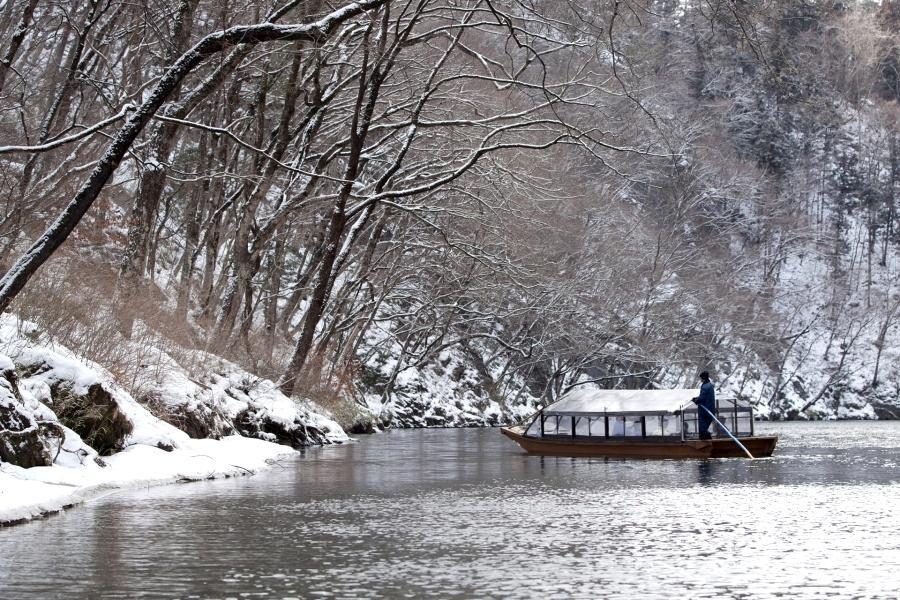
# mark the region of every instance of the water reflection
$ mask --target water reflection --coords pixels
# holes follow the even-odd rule
[[[365,438],[358,445],[309,451],[305,457],[258,477],[122,493],[41,522],[0,531],[0,598],[259,597],[398,598],[402,597],[743,598],[897,597],[900,549],[894,517],[900,510],[900,424],[893,423],[763,424],[783,436],[775,458],[759,460],[644,461],[529,457],[494,430],[451,430],[396,432]]]
[[[697,463],[697,482],[701,485],[711,485],[713,481],[714,472],[713,474],[714,464],[712,460],[699,460]]]

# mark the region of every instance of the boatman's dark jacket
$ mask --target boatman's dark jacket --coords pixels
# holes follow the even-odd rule
[[[698,405],[702,405],[714,413],[715,413],[715,390],[714,385],[708,381],[701,385],[699,396],[697,397],[696,402]]]
[[[715,390],[714,385],[708,381],[701,385],[699,396],[694,401],[699,406],[703,406],[708,409],[714,415],[716,411],[715,402]],[[703,410],[698,408],[699,430],[702,439],[708,437],[707,432],[712,422],[710,414]]]

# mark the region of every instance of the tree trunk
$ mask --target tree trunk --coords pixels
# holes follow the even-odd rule
[[[208,197],[210,192],[210,178],[204,178],[200,186],[196,186],[186,210],[185,237],[185,248],[179,268],[179,282],[176,305],[176,315],[179,320],[186,321],[190,302],[193,275],[196,257],[196,249],[199,242],[202,212],[201,205],[202,199]],[[207,135],[201,135],[197,152],[206,171],[210,170],[213,160],[207,147]]]
[[[363,144],[371,115],[368,109],[374,110],[374,103],[378,85],[377,72],[373,73],[371,83],[367,78],[371,26],[365,33],[364,50],[358,91],[350,126],[350,147],[342,185],[330,217],[324,240],[324,250],[309,305],[304,317],[302,329],[292,357],[280,383],[281,391],[289,397],[294,391],[300,372],[306,361],[313,342],[315,331],[323,313],[331,280],[332,270],[338,255],[346,222],[345,208],[358,172]],[[369,102],[365,103],[367,91],[369,95]]]
[[[145,160],[137,196],[131,210],[126,244],[121,261],[117,285],[120,305],[127,309],[120,316],[120,328],[123,335],[130,338],[135,312],[131,307],[140,281],[146,272],[150,236],[156,223],[159,204],[167,178],[164,164],[168,163],[178,128],[170,123],[156,123],[151,129],[149,148]],[[199,0],[181,0],[173,28],[173,42],[166,54],[167,63],[183,53],[187,45],[192,27],[193,14]],[[179,86],[172,89],[171,95],[177,97]]]
[[[27,0],[23,8],[18,21],[13,31],[6,51],[0,61],[0,92],[3,89],[7,75],[9,71],[21,45],[28,33],[29,29],[38,0]],[[14,0],[7,0],[10,4],[9,9],[14,2]]]
[[[281,235],[276,235],[275,247],[269,257],[267,268],[269,275],[265,290],[264,309],[264,328],[263,359],[266,365],[271,364],[274,351],[275,339],[277,328],[277,313],[278,301],[281,289],[283,265],[284,243]]]
[[[218,347],[225,344],[230,336],[242,304],[244,308],[244,317],[239,331],[243,337],[248,335],[252,308],[252,292],[251,281],[256,272],[253,263],[258,261],[259,242],[251,244],[251,229],[255,222],[257,209],[266,196],[274,180],[273,175],[291,140],[289,134],[291,120],[295,112],[300,90],[298,84],[302,55],[300,51],[302,47],[298,42],[285,86],[285,97],[275,141],[270,155],[275,159],[266,162],[264,170],[256,172],[259,176],[254,187],[246,192],[247,196],[238,209],[238,222],[232,253],[233,272],[214,337]],[[257,97],[264,103],[270,83],[268,76],[263,76]],[[259,118],[258,128],[265,128],[265,119]],[[257,137],[261,140],[262,132],[258,130]]]
[[[294,316],[298,309],[300,303],[306,295],[306,288],[318,268],[324,248],[322,241],[327,230],[327,220],[309,241],[309,247],[305,250],[304,259],[299,265],[291,294],[283,310],[280,322],[283,332],[289,333]]]

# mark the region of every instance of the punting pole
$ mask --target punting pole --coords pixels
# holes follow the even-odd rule
[[[736,444],[741,448],[748,458],[753,459],[753,455],[748,450],[732,433],[710,410],[704,406],[698,404],[699,407],[706,411],[719,427],[721,427]]]

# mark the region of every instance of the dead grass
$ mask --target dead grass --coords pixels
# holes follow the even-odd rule
[[[17,299],[12,310],[21,319],[36,323],[50,344],[64,345],[83,357],[99,364],[111,372],[117,381],[138,398],[144,394],[149,383],[160,376],[167,363],[165,350],[176,345],[154,328],[136,326],[129,340],[123,335],[121,325],[123,316],[127,313],[140,316],[148,322],[160,325],[162,329],[171,329],[167,316],[162,308],[163,295],[149,284],[136,303],[124,307],[119,305],[115,296],[115,273],[110,268],[71,256],[55,259],[34,278]]]
[[[296,387],[297,393],[301,396],[309,398],[331,413],[334,420],[346,430],[358,432],[371,429],[371,415],[365,412],[356,400],[358,395],[354,382],[358,380],[356,369],[352,367],[332,370],[319,354],[310,358]]]
[[[106,368],[120,385],[160,417],[177,425],[185,416],[164,414],[160,400],[154,397],[155,382],[160,381],[173,360],[195,380],[201,379],[216,366],[204,333],[175,315],[174,306],[156,286],[144,280],[144,287],[125,305],[116,295],[116,271],[109,266],[110,261],[94,257],[85,258],[70,252],[54,258],[42,269],[16,300],[13,310],[20,318],[37,324],[43,336]],[[298,395],[310,398],[330,412],[339,423],[349,429],[356,428],[365,415],[355,400],[356,389],[353,383],[358,374],[351,368],[334,370],[319,357],[311,357],[296,388]],[[280,338],[271,361],[258,360],[264,343],[262,335],[252,332],[245,341],[233,342],[213,354],[236,363],[252,373],[277,380],[290,354],[290,344]],[[129,338],[123,336],[122,323],[134,321]],[[199,435],[208,423],[203,423],[190,426]]]

